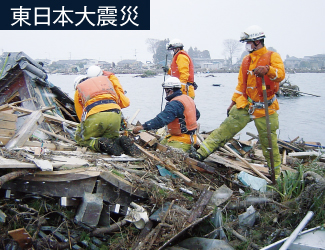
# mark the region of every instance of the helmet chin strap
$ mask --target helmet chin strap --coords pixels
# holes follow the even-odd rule
[[[180,50],[180,48],[175,48],[174,51],[174,55],[178,53]]]

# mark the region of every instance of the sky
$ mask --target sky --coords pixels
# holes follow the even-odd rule
[[[240,34],[248,27],[252,25],[259,25],[264,31],[266,36],[265,41],[265,46],[275,48],[284,61],[287,55],[301,58],[318,54],[325,54],[325,13],[325,0],[213,0],[163,0],[150,0],[150,30],[140,31],[80,30],[65,31],[47,30],[34,31],[0,30],[1,37],[0,48],[3,52],[14,52],[23,51],[33,59],[49,59],[54,61],[62,59],[89,59],[104,60],[108,62],[116,62],[126,59],[136,59],[143,62],[152,61],[152,55],[148,50],[147,38],[152,38],[161,40],[178,38],[183,42],[185,51],[192,47],[202,51],[209,50],[212,59],[224,59],[224,40],[229,39],[239,40]]]

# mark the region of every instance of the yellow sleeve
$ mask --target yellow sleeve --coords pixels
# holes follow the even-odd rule
[[[124,95],[124,91],[118,79],[115,75],[111,75],[109,78],[109,79],[112,83],[117,94],[119,98],[119,102],[118,104],[121,108],[125,108],[129,106],[130,105],[130,101],[129,98]]]
[[[235,101],[236,103],[236,99],[242,95],[243,95],[243,80],[242,69],[242,65],[241,65],[239,70],[238,79],[238,83],[236,87],[235,91],[232,97],[232,101]]]
[[[180,75],[179,79],[181,83],[187,83],[188,81],[189,75],[190,77],[189,68],[190,61],[189,59],[186,55],[180,54],[177,58],[176,62]]]
[[[271,80],[277,82],[281,82],[285,77],[285,69],[284,64],[279,54],[275,52],[271,54],[271,63],[269,71],[268,71],[267,75],[270,79]]]
[[[79,121],[81,121],[82,114],[83,112],[83,108],[80,102],[80,100],[78,90],[76,90],[74,96],[74,100],[75,110],[78,117]]]

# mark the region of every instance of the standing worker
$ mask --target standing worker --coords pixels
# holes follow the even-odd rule
[[[195,133],[197,128],[197,120],[199,119],[200,115],[199,111],[197,110],[193,99],[181,92],[182,85],[178,78],[174,77],[170,77],[162,85],[166,93],[166,97],[167,103],[164,110],[158,114],[155,118],[150,120],[139,126],[134,127],[133,132],[135,134],[139,133],[140,130],[149,130],[162,128],[167,125],[169,134],[159,143],[181,149],[185,152],[191,149],[191,147],[196,141],[196,137]]]
[[[167,66],[162,67],[164,71],[173,77],[177,77],[182,84],[182,93],[189,96],[193,99],[195,98],[195,90],[197,89],[197,85],[194,81],[194,66],[192,60],[188,54],[183,50],[183,43],[178,39],[173,39],[167,46],[167,50],[173,50],[174,54],[170,68],[166,67]]]
[[[270,170],[271,164],[270,153],[268,149],[268,140],[265,108],[263,100],[262,79],[264,77],[266,86],[267,96],[272,145],[274,161],[274,168],[275,178],[279,177],[281,170],[281,159],[277,143],[277,136],[276,131],[279,127],[277,110],[279,109],[279,104],[275,95],[279,88],[279,84],[285,77],[285,70],[283,62],[279,54],[275,52],[268,51],[264,45],[264,40],[265,36],[263,31],[258,25],[254,25],[247,28],[240,38],[240,42],[246,42],[246,50],[250,53],[243,60],[239,71],[238,82],[235,92],[232,97],[232,101],[227,110],[227,117],[220,126],[211,133],[203,142],[198,150],[191,153],[190,157],[202,161],[212,153],[219,147],[223,145],[253,120],[258,131],[259,138],[264,156]]]
[[[75,109],[78,117],[81,123],[78,126],[75,137],[78,145],[87,147],[95,151],[106,153],[110,155],[120,155],[124,152],[128,154],[132,155],[135,147],[132,143],[129,138],[125,136],[119,137],[119,133],[121,122],[121,109],[130,106],[130,99],[124,95],[124,91],[118,79],[113,73],[101,70],[101,68],[97,66],[91,66],[87,71],[87,80],[83,81],[77,85],[74,97]]]

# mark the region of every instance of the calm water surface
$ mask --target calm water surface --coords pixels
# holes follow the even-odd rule
[[[319,142],[325,146],[325,135],[324,131],[325,117],[325,73],[300,73],[298,74],[287,74],[287,78],[291,83],[299,86],[300,91],[321,96],[317,97],[307,95],[293,98],[279,98],[280,107],[279,114],[279,119],[280,127],[278,131],[278,137],[283,140],[292,140],[298,136],[308,142]],[[195,102],[201,114],[200,122],[200,131],[210,131],[218,127],[222,121],[226,118],[226,110],[231,101],[231,98],[237,84],[237,73],[223,73],[221,74],[199,74],[195,75],[195,80],[199,87],[196,92]],[[140,111],[133,123],[137,121],[144,122],[155,117],[161,111],[162,95],[163,91],[161,85],[164,80],[164,75],[160,75],[153,78],[146,78],[134,77],[135,75],[122,75],[117,75],[131,102],[131,106],[123,110],[124,117],[131,118],[139,109]],[[49,81],[59,87],[72,98],[74,93],[73,82],[76,76],[74,75],[49,75]],[[245,132],[250,132],[257,135],[257,131],[252,121],[235,137],[239,139],[246,140],[250,138]],[[220,88],[212,84],[221,84]],[[165,106],[165,99],[162,105]]]

